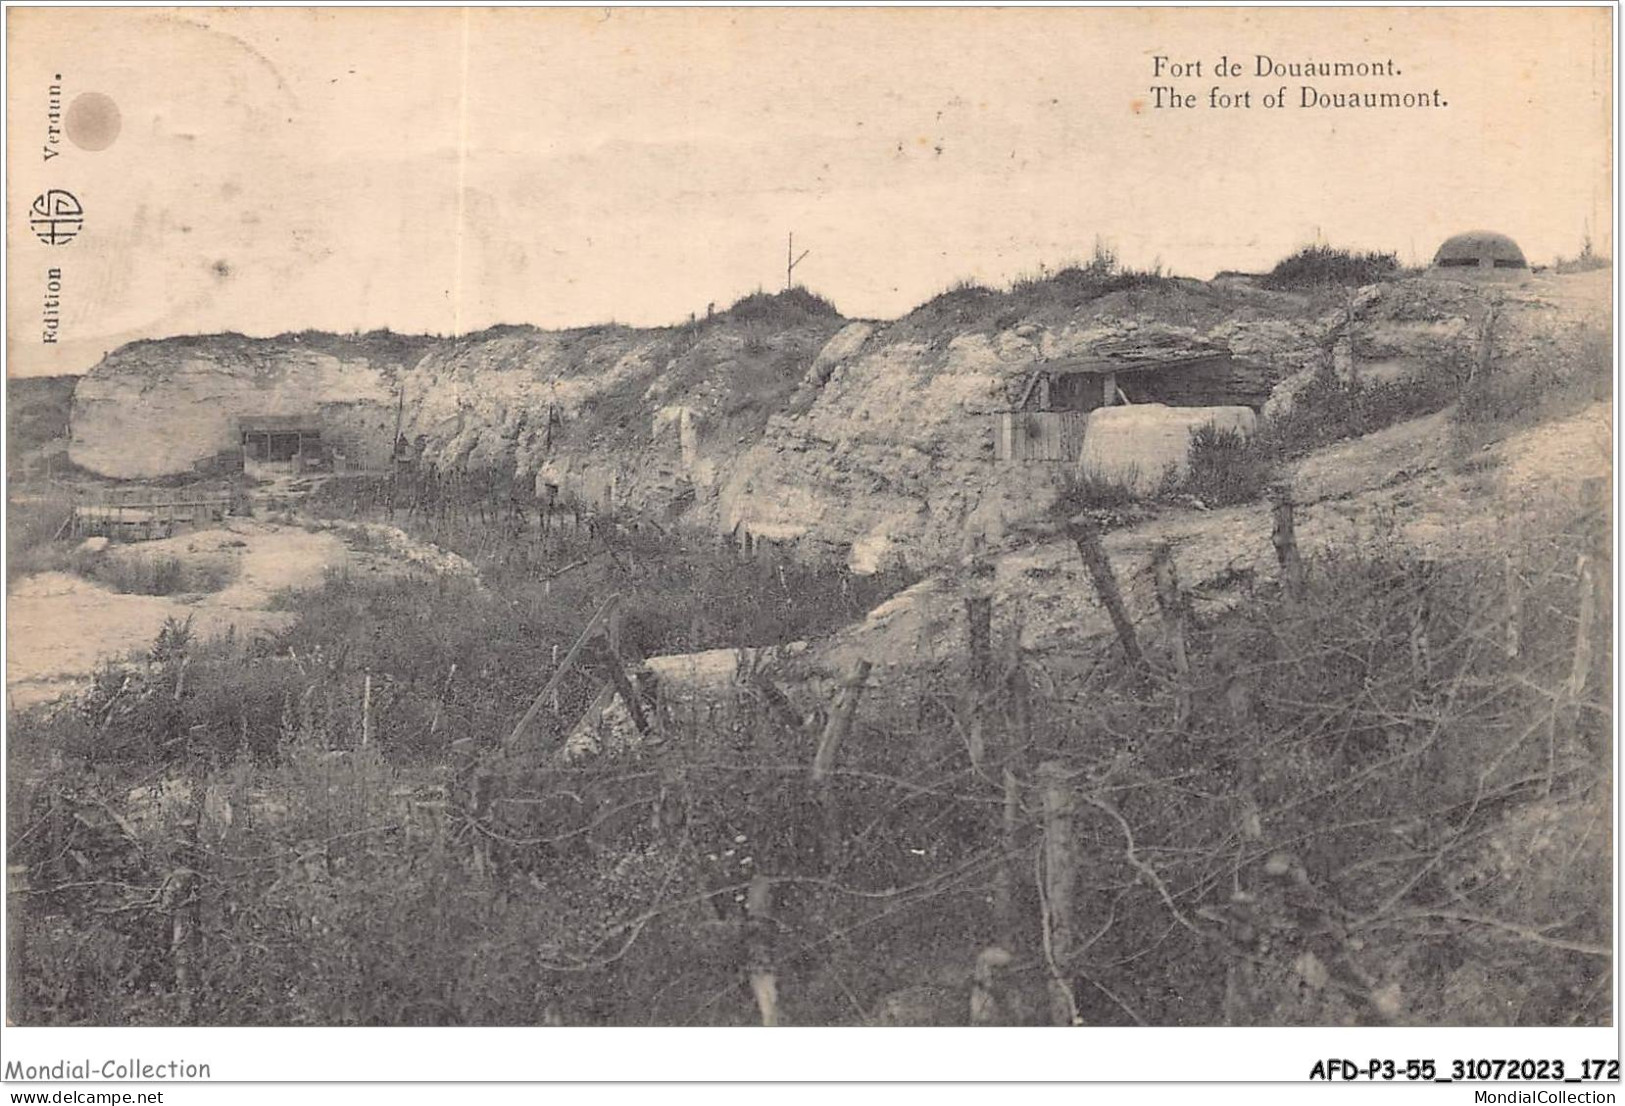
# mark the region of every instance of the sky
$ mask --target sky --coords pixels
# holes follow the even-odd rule
[[[8,10],[8,373],[82,372],[130,339],[231,330],[261,336],[302,329],[467,333],[496,323],[663,325],[784,283],[787,234],[808,254],[794,275],[852,317],[896,317],[961,279],[997,284],[1088,256],[1098,238],[1130,263],[1203,278],[1220,269],[1260,270],[1309,242],[1397,252],[1403,262],[1425,262],[1446,235],[1483,226],[1513,235],[1534,263],[1577,252],[1585,235],[1612,251],[1610,9],[12,9]],[[118,133],[58,137],[56,157],[44,158],[57,73],[63,107],[92,92],[116,104]],[[1443,109],[1299,109],[1304,83],[1327,89],[1440,92]],[[1288,62],[1393,59],[1398,78],[1256,78],[1256,54]],[[28,226],[31,200],[51,188],[69,190],[84,206],[83,229],[67,244],[42,244]],[[1193,109],[1156,109],[1152,86],[1169,84],[1200,99]],[[1213,86],[1253,93],[1249,109],[1207,107]],[[1202,63],[1201,76],[1154,78],[1155,58]],[[55,342],[44,342],[49,270],[59,269]],[[1242,78],[1213,79],[1221,54],[1244,66]],[[1261,96],[1286,86],[1288,106],[1265,109]]]

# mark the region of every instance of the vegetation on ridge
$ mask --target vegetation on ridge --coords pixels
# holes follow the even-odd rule
[[[1310,245],[1281,260],[1264,276],[1262,283],[1267,288],[1289,291],[1314,290],[1333,285],[1362,286],[1375,283],[1396,274],[1399,269],[1398,255],[1392,252],[1356,252],[1324,245]]]

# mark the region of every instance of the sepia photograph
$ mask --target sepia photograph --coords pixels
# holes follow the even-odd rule
[[[1166,1030],[1335,1028],[1360,1075],[1426,1080],[1617,1081],[1614,807],[1614,8],[9,7],[6,19],[5,990],[9,1082],[304,1079],[243,1044],[100,1053],[35,1029],[465,1027],[551,1030],[792,1027],[900,1027],[1078,1028],[1138,1042]],[[1353,1030],[1599,1030],[1609,1049],[1399,1050]],[[1064,1044],[1044,1078],[1212,1078],[1218,1069],[1101,1056],[1101,1038],[1068,1069]],[[1343,1068],[1237,1046],[1232,1078],[1347,1079]]]

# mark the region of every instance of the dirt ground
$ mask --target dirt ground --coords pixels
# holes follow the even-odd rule
[[[206,638],[234,628],[239,635],[251,636],[284,628],[293,615],[266,609],[272,596],[283,590],[319,585],[326,569],[351,563],[353,555],[338,536],[265,522],[237,519],[223,527],[110,550],[112,556],[175,557],[182,561],[229,561],[234,571],[230,584],[214,594],[161,597],[118,593],[94,582],[62,572],[43,573],[20,580],[10,591],[7,615],[8,640],[6,677],[9,706],[20,709],[58,696],[84,683],[100,662],[148,648],[168,618],[192,618],[195,631]]]

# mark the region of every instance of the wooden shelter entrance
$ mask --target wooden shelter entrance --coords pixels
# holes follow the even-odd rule
[[[1260,409],[1270,393],[1270,374],[1260,366],[1236,360],[1225,348],[1199,347],[1108,350],[1091,356],[1036,363],[1013,410],[996,415],[995,456],[998,461],[1029,462],[1075,462],[1080,454],[1090,412],[1104,407],[1136,403],[1157,403],[1175,407],[1244,406]]]
[[[313,415],[259,415],[238,418],[238,434],[245,474],[295,474],[323,469],[328,466],[328,454],[323,444],[321,419]]]

